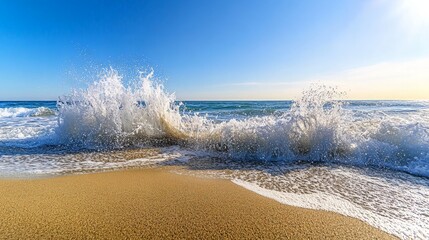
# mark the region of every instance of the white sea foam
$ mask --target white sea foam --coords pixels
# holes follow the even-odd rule
[[[182,151],[176,147],[168,147],[164,148],[142,148],[131,150],[121,150],[105,151],[99,152],[95,151],[71,152],[67,149],[52,149],[48,148],[32,151],[24,151],[17,149],[12,153],[0,155],[0,178],[7,177],[31,177],[60,175],[74,173],[97,172],[118,169],[137,167],[151,166],[165,162],[172,161],[187,161],[188,157],[186,151]]]
[[[48,108],[44,107],[35,108],[15,107],[11,107],[9,108],[0,108],[0,118],[4,118],[23,117],[36,117],[49,116],[56,115],[54,111]]]
[[[185,123],[185,119],[179,112],[179,106],[174,103],[175,96],[165,92],[162,85],[152,82],[153,72],[146,75],[141,74],[139,81],[133,86],[125,87],[122,83],[122,79],[115,70],[110,69],[103,74],[100,80],[91,85],[88,89],[76,91],[71,95],[62,97],[59,104],[59,125],[58,134],[65,140],[92,146],[113,146],[118,147],[130,144],[140,143],[146,141],[171,137],[168,133],[168,129],[176,129],[181,132]]]
[[[368,223],[373,226],[400,237],[403,239],[427,239],[429,236],[428,226],[429,222],[423,211],[427,209],[417,209],[421,212],[404,211],[399,209],[399,216],[395,216],[395,205],[388,206],[390,210],[371,211],[359,205],[347,200],[336,194],[323,192],[303,193],[283,192],[260,187],[258,184],[235,179],[234,183],[259,194],[277,201],[284,204],[311,209],[333,211],[348,216],[360,219]],[[390,189],[393,193],[396,189],[402,191],[404,190],[394,187]],[[429,192],[426,188],[425,197]],[[409,209],[413,206],[407,206]],[[400,213],[406,213],[405,216]],[[415,206],[420,208],[423,206]],[[413,194],[415,196],[421,196]]]
[[[429,183],[428,179],[414,176],[401,172],[371,168],[362,168],[332,164],[310,164],[306,163],[292,164],[287,164],[280,162],[267,162],[263,164],[245,161],[235,161],[206,157],[199,157],[186,163],[187,169],[179,171],[179,173],[199,176],[230,179],[235,183],[260,194],[285,204],[307,208],[332,211],[362,220],[380,229],[404,239],[427,239],[429,235],[429,212],[427,208],[429,204]]]
[[[356,165],[368,165],[391,168],[429,177],[429,117],[426,112],[421,112],[418,118],[411,118],[411,114],[406,116],[379,114],[356,115],[343,107],[344,102],[335,100],[340,94],[335,89],[323,86],[316,86],[303,93],[302,98],[295,101],[290,110],[281,115],[271,115],[263,117],[252,117],[240,120],[234,119],[218,123],[201,116],[189,114],[182,114],[179,109],[180,105],[176,104],[174,94],[167,93],[161,84],[156,83],[152,72],[143,75],[132,85],[126,87],[117,71],[110,69],[102,74],[99,81],[95,82],[86,89],[75,91],[70,95],[61,97],[59,104],[59,122],[58,135],[64,142],[77,143],[87,147],[120,147],[151,142],[171,142],[184,144],[189,147],[216,152],[222,152],[227,158],[272,161],[295,161],[304,160],[314,162],[337,162]]]

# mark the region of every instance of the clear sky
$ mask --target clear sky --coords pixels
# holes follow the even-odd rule
[[[348,99],[429,99],[429,0],[267,0],[188,0],[167,1],[161,0],[143,1],[18,1],[0,1],[0,100],[39,100],[54,99],[80,84],[80,80],[93,78],[104,67],[112,66],[124,74],[133,75],[138,68],[153,67],[156,75],[163,80],[168,91],[175,92],[179,99],[290,99],[295,97],[312,82],[317,82],[337,86],[348,92]]]

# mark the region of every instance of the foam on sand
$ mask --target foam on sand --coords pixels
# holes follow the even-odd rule
[[[327,194],[322,192],[303,194],[299,194],[288,192],[282,192],[263,188],[256,184],[236,179],[232,181],[238,185],[261,195],[275,200],[281,203],[293,206],[311,209],[332,211],[338,213],[363,220],[373,226],[402,238],[403,239],[418,239],[422,238],[428,234],[424,228],[424,226],[420,226],[421,222],[405,221],[405,222],[401,219],[396,219],[389,216],[384,216],[381,214],[377,214],[365,209],[360,206],[331,194]]]

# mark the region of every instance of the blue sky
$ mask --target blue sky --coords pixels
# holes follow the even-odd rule
[[[429,57],[429,3],[424,0],[339,0],[335,1],[303,0],[262,1],[258,0],[172,1],[146,1],[1,1],[0,6],[0,100],[36,100],[54,99],[96,77],[96,72],[110,65],[126,76],[137,76],[137,70],[152,67],[170,92],[176,92],[178,99],[292,99],[313,82],[337,86],[347,91],[350,99],[429,99]]]

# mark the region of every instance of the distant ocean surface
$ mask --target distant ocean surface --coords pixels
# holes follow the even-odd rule
[[[324,86],[313,87],[303,93],[302,98],[292,101],[177,101],[149,76],[143,76],[134,88],[124,86],[116,72],[111,71],[87,88],[75,91],[69,95],[60,97],[58,101],[20,101],[0,102],[0,177],[33,177],[128,168],[150,165],[178,165],[184,167],[183,173],[203,176],[227,178],[248,189],[286,204],[315,209],[323,209],[358,218],[374,226],[405,239],[429,239],[429,101],[336,101],[338,96],[335,90]]]

